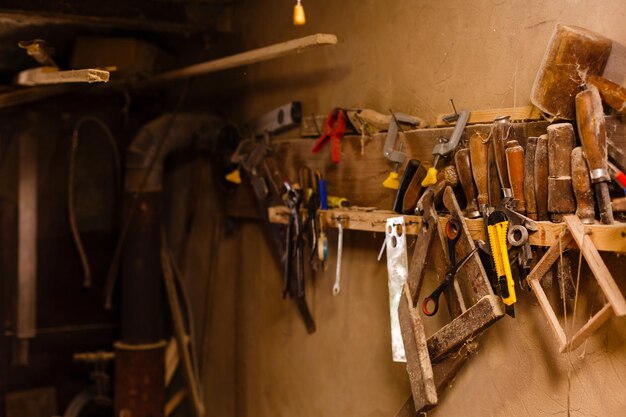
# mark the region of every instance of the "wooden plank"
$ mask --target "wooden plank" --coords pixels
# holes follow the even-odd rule
[[[413,308],[412,297],[408,285],[405,285],[399,306],[398,313],[406,357],[406,368],[409,378],[416,411],[427,411],[437,404],[438,398],[428,351],[424,327],[419,312]]]
[[[384,233],[386,218],[398,216],[398,214],[390,211],[377,210],[373,211],[337,209],[331,210],[319,210],[319,215],[324,227],[337,228],[337,217],[345,218],[344,229],[353,230]],[[585,226],[590,233],[587,238],[599,251],[609,251],[621,253],[626,253],[626,223],[617,222],[611,225],[595,224]],[[554,223],[547,221],[537,221],[538,231],[529,235],[530,244],[536,246],[551,246],[558,241],[561,234],[566,228],[565,223]],[[482,219],[464,219],[473,240],[485,239],[483,221]],[[288,209],[282,205],[269,208],[269,215],[271,223],[287,224]],[[405,215],[406,233],[410,235],[417,235],[422,221],[422,217]],[[441,215],[438,220],[443,227],[450,216]]]
[[[559,349],[567,343],[567,339],[565,333],[548,300],[539,280],[535,278],[527,280],[536,297],[543,312],[547,319],[548,323],[556,338],[559,345]]]
[[[333,45],[337,43],[337,37],[332,34],[323,34],[319,33],[312,35],[287,41],[229,56],[205,62],[166,72],[153,77],[149,82],[159,82],[175,80],[200,75],[204,75],[223,70],[256,63],[270,60],[303,52],[303,51],[312,47],[327,45]]]
[[[468,309],[468,310],[438,331],[427,340],[429,354],[432,362],[436,362],[442,359],[449,354],[457,350],[465,343],[477,336],[492,324],[502,317],[505,313],[503,305],[499,297],[494,295],[489,295],[484,297]]]
[[[589,239],[585,239],[585,227],[581,222],[579,218],[574,215],[564,216],[565,222],[585,258],[590,269],[596,278],[607,300],[611,304],[616,315],[620,317],[626,315],[626,301],[601,257],[593,242],[589,242]]]
[[[457,282],[463,281],[467,290],[470,294],[471,303],[474,303],[486,296],[491,295],[495,295],[481,261],[479,253],[475,252],[459,272],[459,276]],[[476,247],[460,208],[451,188],[447,187],[444,192],[443,203],[450,213],[450,217],[458,220],[462,227],[461,235],[456,245],[456,259],[459,260],[472,251]]]
[[[16,84],[24,86],[31,86],[55,84],[80,83],[105,83],[109,81],[110,71],[95,69],[68,70],[60,71],[58,69],[49,67],[40,67],[22,71],[17,75]]]
[[[569,246],[570,248],[573,238],[569,232],[565,232],[561,237],[561,241],[559,245],[558,241],[552,245],[541,258],[527,277],[527,281],[535,280],[540,281],[551,268],[554,263],[559,257],[562,249],[564,252]]]
[[[561,347],[560,352],[562,353],[576,349],[607,321],[614,315],[611,305],[607,302],[600,311],[593,316],[576,334],[572,337],[568,343]]]
[[[490,123],[498,116],[508,115],[511,116],[511,121],[515,122],[535,120],[542,120],[543,117],[540,111],[534,105],[510,108],[483,109],[470,111],[470,116],[467,124]],[[436,121],[436,126],[448,126],[456,124],[454,123],[446,123],[443,119],[444,114],[438,114]]]
[[[164,417],[168,417],[179,407],[182,402],[186,397],[186,392],[184,389],[180,389],[174,394],[171,397],[165,404]]]

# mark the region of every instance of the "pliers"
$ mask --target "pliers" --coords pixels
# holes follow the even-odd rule
[[[312,149],[312,153],[318,153],[327,141],[331,141],[331,158],[333,163],[338,164],[340,160],[341,147],[340,142],[346,131],[346,117],[344,111],[340,108],[334,108],[329,114],[324,124],[323,128],[324,130],[322,135],[315,142]]]

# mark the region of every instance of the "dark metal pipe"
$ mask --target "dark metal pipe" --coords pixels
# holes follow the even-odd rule
[[[160,258],[161,254],[161,208],[163,165],[169,154],[175,150],[196,144],[203,145],[216,137],[222,124],[215,116],[203,114],[166,114],[146,124],[138,133],[128,147],[125,176],[125,208],[130,218],[123,248],[121,277],[122,281],[121,341],[116,344],[116,354],[115,415],[125,415],[126,411],[134,417],[160,417],[164,408],[164,364],[163,319],[165,310],[163,303],[163,282]],[[141,381],[153,381],[146,385]]]

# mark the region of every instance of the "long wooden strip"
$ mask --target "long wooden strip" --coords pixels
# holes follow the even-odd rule
[[[603,308],[590,319],[571,339],[568,343],[561,347],[560,352],[562,353],[568,350],[574,350],[576,349],[607,321],[613,316],[612,306],[608,303],[603,306]]]
[[[594,244],[587,239],[583,242],[585,235],[585,227],[577,216],[573,215],[564,216],[565,222],[581,250],[585,258],[590,269],[596,278],[609,303],[611,304],[616,315],[620,317],[626,315],[626,301],[603,260]]]
[[[458,349],[465,343],[481,333],[505,314],[504,308],[499,296],[489,295],[484,297],[471,307],[464,313],[442,328],[427,340],[428,349],[432,363],[439,361],[449,354]]]
[[[410,382],[415,410],[420,411],[426,411],[438,404],[438,398],[431,363],[427,346],[425,332],[421,318],[418,311],[413,308],[412,298],[408,285],[405,285],[398,309],[398,313],[407,362],[406,367]]]
[[[321,34],[316,34],[260,48],[229,56],[197,64],[163,73],[152,78],[149,82],[161,82],[184,78],[211,73],[223,70],[265,61],[299,53],[311,47],[326,45],[333,45],[337,43],[337,37],[332,34]]]
[[[319,215],[324,227],[337,228],[336,219],[341,216],[344,220],[344,229],[353,230],[384,233],[387,218],[397,216],[397,214],[390,211],[374,211],[342,210],[337,209],[333,210],[320,210]],[[610,225],[603,225],[598,223],[585,226],[590,233],[587,238],[599,251],[609,251],[621,253],[626,253],[626,223],[617,223]],[[546,221],[537,221],[538,231],[529,235],[530,244],[536,246],[551,246],[558,241],[560,235],[567,226],[563,223],[554,223]],[[482,219],[464,219],[473,240],[485,239],[483,221]],[[269,208],[269,215],[271,223],[286,224],[288,216],[288,209],[282,205]],[[417,235],[422,221],[422,216],[405,216],[406,234]],[[450,216],[440,215],[439,220],[443,227]]]
[[[511,117],[511,121],[543,120],[540,110],[533,106],[523,106],[521,107],[507,108],[485,109],[471,111],[467,125],[482,123],[492,123],[495,118],[499,116],[508,115]],[[443,119],[444,113],[437,116],[436,123],[437,127],[454,125],[456,122],[446,123]]]
[[[565,333],[548,300],[539,280],[535,278],[527,280],[536,297],[548,321],[548,323],[558,342],[560,350],[567,342],[567,339]]]

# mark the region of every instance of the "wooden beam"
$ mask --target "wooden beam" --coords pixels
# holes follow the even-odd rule
[[[568,343],[561,347],[560,352],[563,353],[569,350],[574,350],[576,349],[607,321],[614,315],[611,305],[607,302],[600,311],[593,316],[570,340]]]
[[[626,315],[626,301],[594,244],[585,238],[586,232],[586,228],[581,222],[579,218],[574,215],[564,216],[564,220],[587,262],[590,269],[596,278],[604,294],[611,305],[615,314],[620,317]]]
[[[555,336],[559,345],[559,349],[567,343],[567,338],[564,331],[549,302],[538,278],[527,279],[530,286],[538,300],[539,304],[545,315],[549,325]]]
[[[429,354],[432,362],[436,362],[442,359],[449,354],[458,349],[465,343],[481,333],[505,314],[504,307],[499,296],[490,295],[484,297],[471,307],[464,313],[442,328],[429,338],[427,342]]]
[[[52,67],[40,67],[22,71],[17,75],[16,84],[24,86],[31,86],[55,84],[82,83],[105,83],[109,81],[110,72],[105,70],[93,69],[67,70],[61,71]]]
[[[391,211],[375,210],[363,210],[356,208],[352,209],[342,209],[318,210],[320,220],[324,227],[337,228],[337,218],[342,216],[344,223],[344,229],[361,231],[385,233],[386,218],[398,216],[398,214]],[[617,222],[611,225],[595,224],[585,226],[589,233],[587,238],[599,251],[610,251],[620,253],[626,253],[626,223]],[[536,246],[551,246],[558,242],[560,234],[566,229],[565,223],[554,223],[547,221],[537,221],[538,231],[529,235],[530,244]],[[470,234],[474,240],[485,239],[483,221],[482,219],[465,219]],[[285,206],[276,206],[269,209],[269,218],[272,223],[287,224],[288,210]],[[422,223],[422,217],[405,215],[406,234],[417,235]],[[441,215],[438,220],[443,227],[450,216]]]
[[[520,107],[471,110],[467,124],[492,123],[495,118],[499,116],[509,115],[512,122],[531,121],[536,121],[544,119],[541,113],[534,105]],[[440,127],[445,126],[450,126],[455,124],[455,122],[447,123],[443,120],[444,113],[437,116],[436,122],[436,126]]]
[[[270,60],[290,55],[294,55],[312,47],[327,45],[333,45],[337,43],[337,37],[332,34],[323,34],[316,34],[280,43],[213,60],[166,72],[153,77],[149,82],[154,83],[186,78],[199,75],[204,75],[215,72],[228,69]]]

